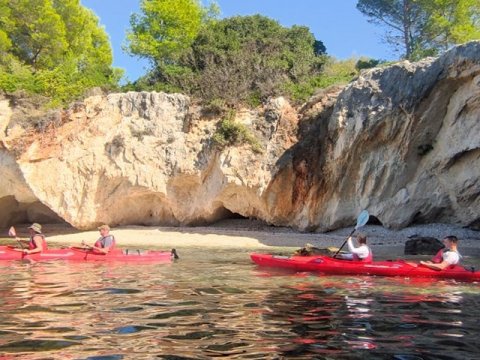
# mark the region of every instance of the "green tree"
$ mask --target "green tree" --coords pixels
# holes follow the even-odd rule
[[[7,51],[11,48],[12,44],[11,40],[8,36],[8,31],[12,26],[10,10],[8,6],[8,0],[0,0],[0,65],[4,61],[7,55]]]
[[[45,68],[50,68],[58,64],[61,60],[62,56],[68,49],[68,44],[66,38],[66,30],[65,25],[50,0],[11,0],[9,4],[12,19],[14,25],[8,35],[14,45],[11,49],[13,55],[17,57],[23,64],[30,65],[35,70]]]
[[[131,28],[127,35],[127,43],[126,50],[132,54],[145,58],[150,59],[154,64],[163,63],[175,60],[184,50],[190,47],[197,35],[201,27],[203,19],[207,12],[201,5],[199,0],[141,0],[141,14],[132,14],[130,21]]]
[[[476,0],[359,0],[356,8],[369,18],[370,22],[383,26],[387,31],[384,38],[387,43],[393,46],[395,51],[401,52],[406,59],[417,59],[424,56],[433,55],[453,45],[480,38],[480,2]]]
[[[51,97],[53,104],[60,104],[78,97],[87,89],[97,86],[115,87],[121,75],[118,69],[112,69],[112,53],[108,37],[103,28],[99,26],[98,19],[91,11],[81,6],[79,0],[0,0],[0,54],[0,89],[13,92],[21,89]]]
[[[405,58],[411,59],[416,49],[420,47],[423,40],[422,36],[426,23],[427,15],[423,7],[415,0],[359,0],[357,4],[357,9],[368,17],[368,21],[378,25],[383,26],[386,30],[384,37],[385,42],[393,47],[396,52],[401,52]]]
[[[453,45],[470,41],[480,39],[480,1],[476,0],[423,0],[422,3],[429,15],[426,28],[427,35],[431,42],[431,46],[444,50]]]
[[[68,58],[76,64],[77,71],[88,78],[92,86],[97,86],[105,84],[111,85],[117,83],[119,74],[118,70],[111,67],[113,59],[111,47],[108,36],[102,27],[98,24],[98,19],[92,11],[80,6],[78,0],[55,0],[55,7],[62,19],[68,31],[66,35],[66,39],[68,44]]]
[[[192,60],[188,65],[198,76],[198,82],[195,87],[204,99],[211,100],[218,98],[226,99],[229,103],[244,102],[254,104],[267,97],[288,93],[298,85],[309,81],[310,77],[319,73],[322,65],[325,48],[321,42],[316,39],[307,27],[294,25],[290,28],[283,27],[275,20],[259,15],[252,16],[234,17],[218,21],[203,29],[193,45]]]

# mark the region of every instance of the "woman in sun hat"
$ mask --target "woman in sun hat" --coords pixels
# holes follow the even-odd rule
[[[42,227],[39,223],[34,223],[27,228],[30,234],[30,240],[22,240],[16,236],[17,241],[25,243],[29,247],[27,248],[16,249],[17,251],[21,251],[25,254],[30,254],[39,253],[47,249],[47,245],[45,237],[42,231]]]

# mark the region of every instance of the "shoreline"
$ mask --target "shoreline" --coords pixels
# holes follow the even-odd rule
[[[118,246],[123,247],[161,248],[186,247],[209,247],[253,249],[266,252],[275,248],[300,248],[308,244],[321,248],[332,247],[340,247],[354,227],[348,227],[325,233],[306,233],[283,227],[274,227],[254,220],[242,219],[228,219],[209,226],[195,227],[124,226],[116,227],[111,229],[111,233],[115,236]],[[408,227],[400,230],[391,230],[378,225],[367,225],[358,230],[367,236],[369,245],[377,256],[403,256],[405,243],[412,236],[433,237],[440,240],[447,235],[455,235],[460,239],[459,248],[461,253],[468,256],[480,256],[480,231],[473,230],[449,224],[427,224]],[[92,245],[99,236],[98,230],[81,231],[64,224],[45,224],[43,229],[49,243],[68,246],[80,244],[82,240]],[[28,224],[16,225],[18,235],[22,238],[28,237],[27,229]],[[2,242],[8,243],[6,228]]]

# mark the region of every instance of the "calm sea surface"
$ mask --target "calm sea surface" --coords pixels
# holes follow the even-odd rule
[[[0,262],[0,359],[211,359],[215,358],[258,359],[480,359],[480,284],[394,278],[318,276],[306,273],[296,274],[258,268],[249,259],[249,250],[201,249],[186,248],[178,250],[181,259],[171,264],[148,264],[144,265],[52,262],[48,263]]]

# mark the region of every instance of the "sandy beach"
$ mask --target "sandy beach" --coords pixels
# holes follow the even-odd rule
[[[259,250],[267,252],[276,248],[282,248],[286,251],[293,250],[311,244],[317,247],[340,247],[354,227],[345,228],[326,233],[302,233],[289,228],[271,226],[254,220],[240,219],[227,219],[210,226],[200,227],[163,227],[125,226],[112,228],[111,233],[115,235],[118,246],[133,248],[164,248],[201,247],[246,248]],[[367,225],[359,230],[367,235],[369,244],[377,256],[403,256],[405,242],[414,236],[427,236],[441,239],[448,234],[456,235],[460,240],[459,246],[462,254],[473,256],[480,256],[480,232],[458,226],[446,224],[429,224],[413,226],[400,230],[392,230],[376,225]],[[44,232],[48,239],[49,244],[62,245],[79,245],[82,240],[92,244],[99,236],[98,231],[80,231],[64,225],[44,224]],[[26,224],[16,226],[19,236],[27,237]]]

